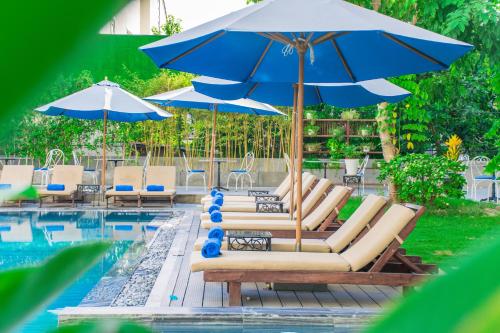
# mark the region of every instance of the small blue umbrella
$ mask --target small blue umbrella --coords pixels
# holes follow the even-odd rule
[[[333,106],[347,108],[358,107],[378,104],[384,102],[395,103],[401,101],[412,94],[408,91],[383,79],[377,79],[355,83],[306,83],[304,86],[304,105],[316,105],[324,103]],[[294,91],[295,84],[285,83],[263,82],[238,82],[208,77],[200,77],[192,81],[194,87],[197,92],[216,98],[231,100],[243,98],[251,98],[260,102],[283,106],[292,106],[294,101]]]
[[[213,112],[212,140],[210,156],[209,189],[212,185],[213,162],[215,153],[216,131],[217,112],[230,113],[251,114],[261,116],[284,116],[286,115],[270,105],[249,99],[225,100],[213,98],[195,91],[193,86],[183,88],[148,97],[145,100],[159,104],[163,106],[167,106],[183,108],[192,108],[209,110]]]
[[[162,120],[172,116],[170,113],[164,111],[159,108],[124,90],[117,84],[106,79],[90,87],[35,109],[45,115],[52,116],[60,116],[62,115],[73,118],[93,120],[101,119],[104,121],[103,128],[103,146],[102,175],[101,184],[104,190],[105,183],[106,167],[106,144],[107,120],[123,122],[135,122],[149,120]]]

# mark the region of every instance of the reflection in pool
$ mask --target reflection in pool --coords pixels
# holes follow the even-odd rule
[[[158,215],[151,213],[110,213],[102,211],[71,211],[57,212],[16,212],[0,213],[0,270],[37,264],[56,253],[60,249],[90,241],[103,240],[110,240],[114,243],[107,254],[90,270],[69,288],[46,309],[53,309],[66,306],[76,306],[101,278],[127,250],[133,241],[146,242],[153,237],[157,228],[153,219]],[[49,330],[56,326],[56,317],[45,311],[21,329],[22,332],[39,332]]]

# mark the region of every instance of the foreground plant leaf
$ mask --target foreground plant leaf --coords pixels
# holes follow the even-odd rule
[[[8,332],[13,330],[46,305],[96,262],[106,251],[111,244],[105,243],[94,243],[66,249],[39,266],[35,267],[16,269],[0,273],[0,332]]]
[[[448,269],[446,274],[424,285],[421,290],[410,295],[396,308],[373,327],[366,331],[370,333],[388,333],[392,332],[403,333],[423,332],[430,333],[455,332],[478,332],[483,333],[492,332],[491,328],[500,327],[500,281],[498,273],[500,269],[500,239],[498,237],[491,245],[486,242],[481,243],[488,246],[457,264],[458,269]]]
[[[38,197],[38,193],[35,187],[31,186],[30,186],[23,189],[15,190],[4,191],[0,191],[0,202],[10,201],[23,200],[36,200]]]
[[[152,331],[145,327],[135,323],[129,322],[125,322],[114,320],[102,320],[100,321],[84,322],[80,323],[61,326],[61,327],[54,331],[54,333],[99,333],[103,332],[110,333],[151,333]]]

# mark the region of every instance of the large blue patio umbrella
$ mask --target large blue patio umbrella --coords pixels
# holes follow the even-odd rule
[[[148,97],[145,100],[159,104],[163,106],[167,106],[183,108],[205,109],[213,112],[212,137],[210,156],[209,188],[211,188],[213,181],[213,170],[214,172],[213,162],[215,153],[217,112],[248,114],[262,116],[284,116],[284,114],[270,105],[249,99],[225,100],[213,98],[197,92],[194,90],[193,86],[183,88]]]
[[[378,104],[383,102],[396,103],[401,101],[411,95],[410,92],[384,79],[376,79],[354,83],[304,83],[304,105],[309,106],[323,104],[344,108],[352,108]],[[274,105],[285,106],[293,106],[294,99],[295,83],[273,82],[239,82],[203,76],[192,80],[193,85],[196,91],[205,95],[219,99],[232,100],[243,98],[250,98],[257,101]]]
[[[324,103],[333,106],[346,108],[359,107],[378,104],[383,102],[396,103],[410,96],[410,92],[384,79],[376,79],[355,83],[304,83],[304,105],[316,105]],[[297,91],[295,83],[269,82],[239,82],[203,76],[192,80],[195,90],[203,94],[216,98],[226,99],[251,98],[261,102],[284,106],[293,106],[291,139],[290,156],[291,161],[290,170],[290,175],[295,173],[295,156],[296,108],[296,95]],[[291,187],[290,206],[294,208],[294,185],[295,179],[291,177]],[[289,213],[292,219],[294,213],[292,208]]]
[[[105,187],[106,163],[106,145],[107,121],[134,122],[149,120],[162,120],[172,116],[171,114],[159,108],[124,90],[117,84],[106,79],[90,87],[35,109],[45,115],[52,116],[65,116],[73,118],[95,120],[101,119],[104,121],[103,128],[102,167],[101,183],[103,190]]]
[[[327,83],[353,82],[447,69],[451,63],[471,49],[471,45],[449,38],[341,0],[266,0],[178,34],[147,45],[141,48],[159,67],[177,70],[242,82],[296,82],[298,119],[302,119],[304,102],[304,82]],[[296,230],[298,251],[301,244],[301,206],[302,196],[299,190],[297,197],[297,213]],[[298,159],[302,159],[302,121],[298,123]],[[302,183],[301,173],[302,166],[298,164],[298,188]]]

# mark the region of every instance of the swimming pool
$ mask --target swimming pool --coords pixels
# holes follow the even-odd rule
[[[0,270],[38,264],[58,251],[69,246],[102,239],[111,240],[113,244],[105,256],[83,276],[66,290],[39,315],[21,328],[20,332],[44,332],[53,328],[57,325],[57,317],[46,310],[70,306],[77,306],[92,288],[98,283],[101,278],[123,255],[134,241],[146,242],[153,237],[157,227],[153,221],[158,214],[141,212],[71,211],[58,212],[48,211],[46,212],[0,212]]]

